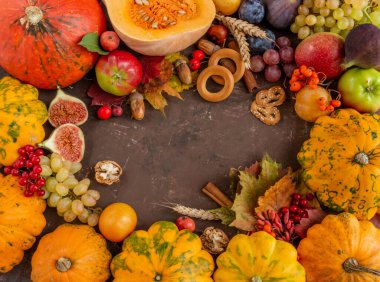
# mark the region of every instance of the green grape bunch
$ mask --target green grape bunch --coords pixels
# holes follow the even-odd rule
[[[302,4],[297,9],[298,14],[289,29],[294,33],[297,33],[299,39],[304,39],[315,33],[322,32],[332,32],[340,35],[344,37],[357,25],[367,23],[371,23],[379,27],[380,27],[380,0],[303,0]]]

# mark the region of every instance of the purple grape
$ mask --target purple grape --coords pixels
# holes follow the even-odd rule
[[[294,63],[290,63],[292,64],[284,64],[283,66],[283,70],[286,76],[290,78],[292,75],[295,68],[297,68],[297,65]]]
[[[279,55],[282,63],[289,64],[287,63],[292,63],[294,60],[294,49],[291,47],[284,47],[279,50]]]
[[[269,49],[265,51],[263,55],[263,61],[268,65],[275,65],[279,64],[280,60],[280,58],[279,53],[275,50],[273,49]]]
[[[289,38],[284,36],[282,36],[276,39],[276,44],[277,44],[279,48],[288,47],[292,46],[291,45],[291,42]]]
[[[261,55],[254,55],[256,56],[252,56],[250,60],[251,64],[251,70],[256,73],[261,72],[264,70],[265,66],[265,64]]]
[[[265,68],[265,70],[264,75],[266,80],[273,83],[277,81],[281,78],[281,71],[278,65],[270,65]]]

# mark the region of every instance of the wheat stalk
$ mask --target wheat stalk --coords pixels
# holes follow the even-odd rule
[[[206,210],[193,208],[188,207],[178,204],[173,204],[169,203],[165,205],[163,204],[158,204],[160,205],[171,209],[179,214],[187,216],[204,220],[221,220],[218,216],[211,212]]]
[[[244,62],[246,69],[250,69],[251,68],[250,57],[250,52],[249,45],[246,38],[244,33],[240,31],[235,31],[233,34],[233,35],[237,42],[239,46],[239,47],[243,62]]]
[[[249,36],[263,38],[268,38],[265,31],[261,29],[257,26],[249,23],[240,19],[238,19],[217,14],[216,19],[220,21],[225,25],[227,26],[231,26],[232,28],[240,30],[240,31]]]

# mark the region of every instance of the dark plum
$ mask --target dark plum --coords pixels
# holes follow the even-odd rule
[[[261,0],[244,0],[240,6],[238,14],[239,14],[239,18],[253,24],[255,24],[259,23],[264,19],[265,15],[265,9],[263,4]]]
[[[273,49],[275,45],[275,36],[273,32],[267,29],[264,29],[267,35],[268,39],[264,39],[255,37],[248,37],[249,47],[250,47],[251,55],[261,55],[268,49]]]

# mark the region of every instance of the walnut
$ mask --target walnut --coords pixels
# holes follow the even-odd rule
[[[120,181],[120,177],[122,173],[122,169],[120,165],[113,161],[107,160],[106,160],[98,162],[95,166],[95,178],[98,183],[106,185],[112,185],[113,183],[117,183]]]
[[[225,251],[226,248],[228,244],[229,240],[226,234],[220,229],[213,227],[207,227],[204,231],[200,238],[202,242],[203,249],[207,251],[212,254],[219,254]]]

